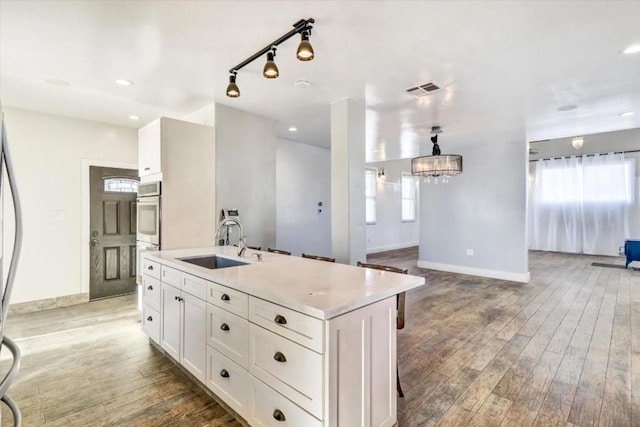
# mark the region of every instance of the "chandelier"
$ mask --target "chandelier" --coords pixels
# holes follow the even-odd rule
[[[448,182],[448,178],[462,173],[463,167],[462,156],[455,154],[448,154],[442,155],[438,142],[438,133],[443,132],[439,126],[435,126],[431,128],[434,135],[431,138],[433,145],[432,155],[413,158],[411,162],[412,171],[412,175],[426,177],[427,183],[430,183],[432,178],[434,183],[438,183],[440,177],[444,183]]]

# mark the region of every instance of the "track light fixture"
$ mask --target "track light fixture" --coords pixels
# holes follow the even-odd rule
[[[240,91],[236,83],[236,76],[237,72],[233,71],[232,71],[230,76],[229,77],[229,84],[228,84],[226,92],[227,96],[235,98],[240,96]]]
[[[240,91],[236,83],[236,75],[239,70],[265,54],[267,55],[267,61],[264,67],[263,72],[264,77],[272,79],[279,77],[279,71],[274,61],[276,53],[276,47],[297,34],[301,34],[301,40],[296,53],[297,58],[302,61],[311,61],[314,57],[314,52],[309,40],[311,33],[312,25],[316,21],[312,18],[307,19],[301,19],[292,25],[294,28],[271,43],[229,70],[230,75],[226,93],[228,97],[240,97]]]
[[[304,61],[311,61],[314,57],[314,52],[312,47],[309,41],[310,30],[301,33],[301,41],[298,47],[296,55],[299,60]]]
[[[275,64],[274,60],[276,53],[276,49],[277,48],[273,47],[272,51],[267,53],[267,61],[264,67],[263,72],[263,77],[271,79],[279,77],[279,71],[276,64]]]

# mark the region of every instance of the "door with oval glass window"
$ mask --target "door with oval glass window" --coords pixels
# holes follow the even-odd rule
[[[138,183],[137,170],[90,166],[90,243],[90,299],[93,300],[136,292],[136,202]]]

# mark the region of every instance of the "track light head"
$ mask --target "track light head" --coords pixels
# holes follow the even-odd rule
[[[312,47],[309,41],[309,36],[310,30],[306,30],[301,33],[301,41],[298,47],[296,55],[299,60],[304,61],[311,61],[314,57],[314,52]]]
[[[240,91],[236,83],[236,74],[234,73],[229,76],[229,83],[226,90],[226,95],[229,97],[235,98],[240,96]]]
[[[276,49],[274,47],[272,51],[267,53],[267,61],[264,67],[263,72],[263,77],[271,79],[279,77],[279,71],[274,61],[275,53]]]

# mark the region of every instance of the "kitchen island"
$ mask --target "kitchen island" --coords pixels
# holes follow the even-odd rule
[[[248,250],[241,259],[235,247],[223,246],[144,253],[142,262],[143,314],[142,328],[147,335],[181,366],[251,426],[393,426],[396,421],[396,294],[424,285],[424,278],[302,258]]]

